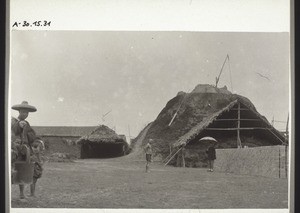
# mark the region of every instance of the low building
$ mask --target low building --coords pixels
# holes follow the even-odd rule
[[[127,152],[129,147],[125,137],[117,134],[111,129],[104,125],[101,125],[95,129],[89,134],[82,137],[75,142],[81,146],[80,151],[80,158],[84,159],[89,158],[108,158],[119,157],[125,155]]]
[[[81,137],[87,134],[92,131],[97,127],[95,126],[33,126],[32,128],[34,129],[37,135],[37,136],[42,138],[44,142],[46,147],[45,154],[46,156],[50,156],[55,153],[67,153],[78,158],[80,157],[80,146],[78,146],[75,142]]]

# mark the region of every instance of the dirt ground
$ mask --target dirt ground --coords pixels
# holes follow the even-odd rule
[[[112,159],[104,159],[78,160],[73,163],[61,163],[49,162],[44,165],[44,170],[43,177],[38,180],[35,198],[29,198],[21,202],[18,198],[19,193],[18,185],[12,185],[11,190],[11,208],[27,207],[32,208],[122,208],[182,209],[239,208],[288,208],[288,183],[287,179],[279,179],[230,174],[230,173],[207,172],[206,169],[192,168],[178,168],[169,166],[165,167],[158,163],[153,163],[151,173],[145,173],[145,162],[141,161],[132,161],[125,157]],[[29,186],[25,186],[26,193],[29,194]]]

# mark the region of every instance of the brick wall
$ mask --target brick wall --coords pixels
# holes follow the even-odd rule
[[[77,140],[79,138],[69,137],[60,137],[42,136],[43,141],[44,140],[46,148],[45,153],[46,156],[49,156],[54,153],[68,153],[77,157],[78,159],[80,156],[80,146],[73,143],[69,143],[69,142],[73,142]]]
[[[286,178],[288,171],[288,147],[283,146],[279,145],[280,146],[267,146],[247,148],[235,149],[216,149],[216,155],[217,159],[216,159],[214,167],[215,171],[235,173],[236,174],[241,174],[263,176],[267,177],[280,178]]]

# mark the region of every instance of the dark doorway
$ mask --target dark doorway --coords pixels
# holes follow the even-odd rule
[[[110,158],[123,156],[124,154],[123,148],[124,144],[122,143],[86,143],[88,144],[83,144],[81,147],[81,157],[82,159],[91,158]]]

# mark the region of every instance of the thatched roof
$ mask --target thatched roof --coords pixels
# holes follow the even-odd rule
[[[189,141],[195,137],[206,127],[210,124],[221,114],[226,111],[227,111],[237,103],[237,100],[236,100],[232,102],[227,106],[217,112],[211,114],[204,119],[197,125],[191,129],[191,130],[181,137],[180,137],[178,141],[173,144],[174,147],[179,146],[185,144]]]
[[[75,142],[80,144],[92,142],[95,143],[122,143],[127,144],[126,140],[123,139],[125,138],[121,136],[116,133],[115,131],[104,125],[100,125],[89,134],[82,137]]]
[[[198,135],[207,127],[212,123],[223,113],[228,111],[239,102],[245,105],[246,107],[250,104],[242,98],[240,96],[239,98],[235,100],[230,103],[225,107],[218,111],[209,115],[205,118],[197,125],[181,137],[172,146],[176,147],[187,144],[190,141],[194,139]],[[273,134],[284,143],[284,139],[283,135],[270,124],[265,117],[259,114],[256,110],[251,108],[252,107],[248,107],[250,111],[256,115],[263,122],[264,122],[269,129],[272,133]]]
[[[217,117],[227,115],[226,111],[230,112],[232,107],[239,102],[245,107],[249,109],[250,117],[252,117],[259,120],[261,126],[266,130],[263,134],[270,139],[259,142],[257,144],[264,144],[268,145],[281,144],[284,138],[267,120],[265,117],[258,113],[253,103],[247,98],[240,95],[230,93],[226,88],[217,88],[211,85],[197,85],[193,91],[189,93],[182,92],[178,92],[176,96],[167,102],[166,106],[164,107],[155,120],[145,127],[136,138],[132,141],[131,146],[136,157],[144,154],[142,147],[143,148],[151,137],[153,140],[152,146],[155,152],[155,155],[167,156],[170,151],[170,147],[182,144],[194,138],[196,140],[199,135],[206,136],[205,133],[206,129],[216,124],[214,121]],[[227,147],[233,147],[230,140],[226,140],[222,146]],[[175,114],[177,115],[170,126],[169,124]],[[252,143],[256,145],[256,140]],[[217,134],[222,133],[219,130]],[[261,130],[256,130],[261,133]]]

